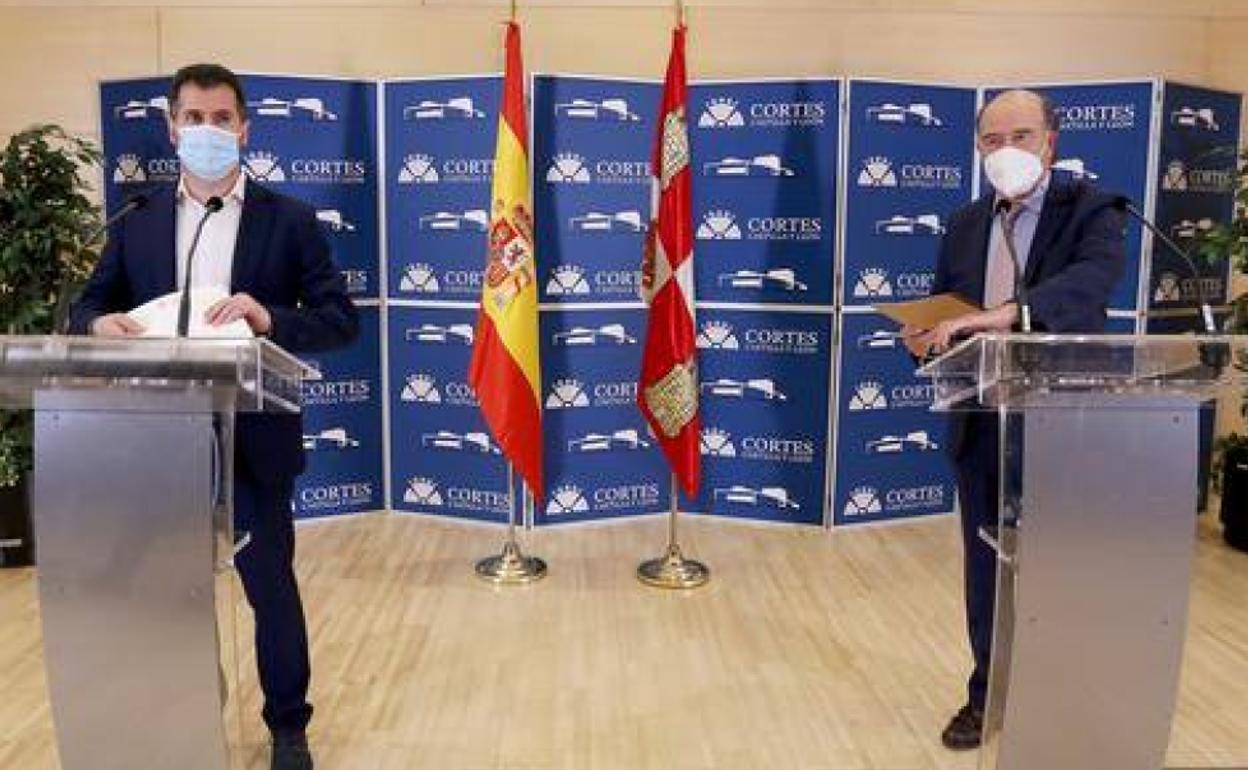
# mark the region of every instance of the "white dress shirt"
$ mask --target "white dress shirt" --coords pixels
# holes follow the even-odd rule
[[[222,198],[223,208],[208,218],[202,231],[193,261],[191,287],[220,287],[228,294],[230,290],[234,255],[241,219],[245,185],[245,174],[240,172],[233,188]],[[184,179],[180,179],[176,195],[176,285],[180,290],[185,284],[186,259],[197,227],[205,212],[205,206],[191,196]]]

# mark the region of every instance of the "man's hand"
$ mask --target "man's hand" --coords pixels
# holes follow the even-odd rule
[[[133,337],[141,335],[146,329],[143,325],[123,313],[114,313],[98,317],[91,324],[90,331],[93,336],[106,337]]]
[[[252,331],[259,335],[268,334],[272,327],[272,316],[266,308],[246,293],[239,293],[213,304],[205,314],[205,321],[212,326],[219,326],[243,319],[247,322]]]
[[[938,324],[929,332],[932,352],[943,353],[952,345],[955,339],[961,336],[968,336],[985,331],[1009,331],[1017,321],[1019,314],[1017,304],[1007,303],[996,308],[971,313]]]

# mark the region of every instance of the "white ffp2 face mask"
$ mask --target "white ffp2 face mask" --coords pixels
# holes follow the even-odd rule
[[[986,156],[983,163],[985,174],[997,193],[1005,198],[1016,199],[1032,191],[1043,176],[1044,170],[1042,160],[1033,153],[1010,146],[1006,146],[994,151]]]

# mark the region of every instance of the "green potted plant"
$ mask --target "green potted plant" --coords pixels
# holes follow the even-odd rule
[[[1217,439],[1214,444],[1211,473],[1214,486],[1222,495],[1221,517],[1226,541],[1237,548],[1248,551],[1248,489],[1239,489],[1245,484],[1243,466],[1248,460],[1248,433],[1233,432]],[[1239,157],[1235,182],[1235,210],[1230,222],[1218,225],[1201,236],[1196,246],[1200,259],[1221,263],[1229,261],[1234,272],[1248,276],[1248,150]],[[1248,293],[1233,300],[1230,313],[1224,325],[1224,331],[1248,336]],[[1248,351],[1238,350],[1231,364],[1241,372],[1248,372]],[[1248,390],[1241,394],[1240,416],[1248,420]]]
[[[53,125],[37,125],[12,136],[0,152],[0,335],[48,334],[55,331],[76,286],[86,277],[95,255],[84,246],[82,239],[99,227],[99,208],[90,199],[91,185],[83,175],[99,167],[102,155],[94,145]],[[31,562],[33,555],[30,533],[28,489],[32,463],[32,417],[30,411],[0,410],[0,567]]]

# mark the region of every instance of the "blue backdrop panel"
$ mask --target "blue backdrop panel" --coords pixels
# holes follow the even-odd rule
[[[1088,179],[1104,191],[1128,196],[1141,211],[1145,210],[1149,185],[1148,170],[1154,98],[1157,86],[1154,81],[1140,81],[1074,85],[1054,85],[1033,87],[1052,100],[1058,114],[1060,128],[1055,166],[1061,173]],[[1132,219],[1128,227],[1127,250],[1127,270],[1111,298],[1110,307],[1115,309],[1136,310],[1143,255],[1141,243],[1141,227]],[[992,98],[999,90],[988,89],[986,99]]]
[[[896,323],[875,313],[845,313],[842,317],[836,480],[832,506],[834,525],[844,525],[912,517],[951,511],[955,501],[953,471],[945,453],[948,415],[929,411],[934,390],[929,380],[914,376],[915,364],[898,339]]]
[[[385,106],[388,273],[388,297],[418,301],[439,300],[478,301],[481,293],[481,272],[485,262],[490,210],[490,189],[502,79],[496,77],[455,78],[390,82],[385,84]]]
[[[850,82],[848,105],[848,149],[843,303],[862,306],[926,297],[931,291],[938,247],[950,214],[970,201],[973,184],[975,89],[856,80]]]
[[[833,314],[829,313],[733,311],[699,309],[698,332],[701,383],[703,484],[699,498],[681,504],[698,512],[787,523],[818,524],[823,521],[826,496],[828,413]]]
[[[492,521],[506,521],[509,508],[506,463],[486,427],[467,379],[475,331],[476,309],[468,308],[391,307],[389,312],[389,352],[392,510]]]
[[[1166,82],[1162,111],[1161,150],[1157,184],[1156,222],[1185,248],[1191,247],[1197,235],[1217,223],[1229,221],[1233,211],[1235,177],[1242,99],[1239,94]],[[1212,264],[1198,263],[1199,279],[1194,277],[1190,268],[1158,243],[1154,245],[1149,286],[1150,308],[1162,310],[1196,306],[1202,296],[1213,304],[1223,303],[1227,296],[1228,267],[1226,263]]]
[[[171,78],[163,77],[101,82],[100,91],[102,144],[105,157],[105,202],[110,212],[121,206],[127,197],[153,184],[177,182],[180,167],[169,138],[167,119],[169,114],[168,91]]]
[[[542,302],[569,305],[590,302],[637,302],[644,237],[650,216],[650,156],[660,87],[654,83],[559,76],[536,76],[533,81],[533,180],[540,295]]]
[[[361,307],[361,335],[350,348],[305,358],[319,375],[303,384],[304,426],[304,446],[307,458],[307,470],[296,481],[295,510],[299,518],[384,509],[383,456],[384,448],[381,403],[383,396],[380,361],[380,313],[378,307]]]
[[[634,400],[646,319],[644,309],[544,311],[541,318],[544,415],[544,456],[548,499],[536,512],[537,524],[554,524],[660,512],[670,507],[669,470]]]
[[[836,234],[840,82],[833,79],[694,84],[689,99],[698,300],[758,304],[832,305],[833,297]]]

